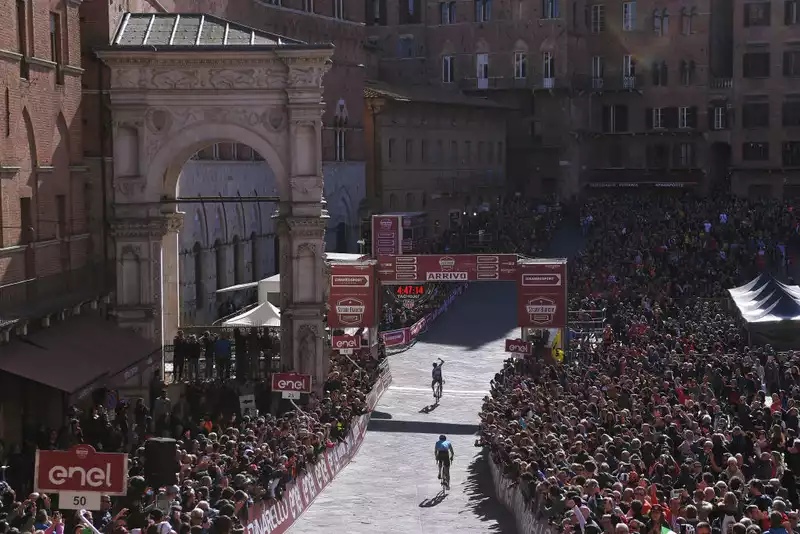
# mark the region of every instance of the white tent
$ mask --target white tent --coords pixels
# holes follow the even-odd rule
[[[255,326],[280,326],[280,310],[268,302],[263,302],[257,306],[242,313],[223,322],[221,326],[244,326],[248,327]]]

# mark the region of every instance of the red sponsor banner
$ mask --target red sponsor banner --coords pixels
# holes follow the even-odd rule
[[[378,275],[381,283],[416,283],[434,281],[465,282],[470,281],[512,281],[517,279],[517,256],[513,254],[475,254],[470,255],[418,255],[382,256],[378,258]]]
[[[349,349],[359,349],[361,346],[361,342],[360,337],[356,336],[347,336],[343,335],[341,336],[332,336],[332,347],[334,350]]]
[[[272,392],[288,392],[311,393],[311,376],[306,374],[301,374],[290,372],[274,373],[272,376]]]
[[[35,491],[49,493],[65,491],[80,492],[93,492],[111,495],[126,495],[128,478],[128,455],[124,453],[99,453],[91,446],[82,444],[73,447],[67,451],[37,450],[35,462]]]
[[[265,500],[255,503],[248,511],[248,520],[243,534],[284,534],[313,502],[315,499],[348,464],[358,451],[363,441],[370,418],[369,413],[354,419],[351,429],[344,441],[339,442],[335,447],[324,451],[316,463],[308,464],[307,470],[287,485],[281,500],[269,506]],[[367,397],[368,408],[372,410],[391,382],[391,375],[387,372],[382,373],[374,387]]]
[[[372,215],[372,247],[374,256],[391,255],[402,254],[402,217],[397,215]]]
[[[329,299],[328,326],[332,328],[371,327],[375,326],[375,281],[373,265],[361,265],[331,264],[331,273]]]
[[[414,339],[419,336],[423,329],[427,323],[426,317],[423,317],[411,326],[409,330],[410,339]]]
[[[386,347],[390,347],[408,344],[411,339],[409,328],[404,328],[396,330],[381,332],[380,335]]]
[[[530,355],[533,351],[533,347],[531,343],[525,341],[519,340],[505,339],[505,351],[510,353]]]
[[[556,260],[531,263],[524,263],[519,265],[517,282],[518,304],[518,322],[520,327],[547,328],[566,328],[566,305],[567,301],[566,262]]]

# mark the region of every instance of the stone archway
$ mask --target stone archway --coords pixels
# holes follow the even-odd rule
[[[171,45],[176,34],[184,37],[191,27],[181,28],[183,14],[132,14],[127,16],[111,46],[97,53],[111,71],[110,93],[115,151],[111,231],[118,259],[127,251],[141,262],[138,270],[118,268],[116,312],[120,324],[167,345],[179,327],[178,235],[184,219],[174,203],[181,166],[198,150],[215,142],[237,142],[250,146],[266,160],[276,177],[280,201],[276,217],[281,249],[282,364],[292,369],[313,375],[318,386],[324,381],[327,364],[323,348],[326,281],[323,251],[327,214],[324,208],[321,148],[322,78],[329,67],[333,46],[297,43],[203,15],[193,46]],[[125,35],[126,28],[135,28],[139,17],[173,30],[160,34],[170,41],[151,47],[147,33],[142,37]],[[224,43],[201,43],[204,24],[225,24]],[[228,45],[227,39],[234,31],[251,33],[250,44]]]

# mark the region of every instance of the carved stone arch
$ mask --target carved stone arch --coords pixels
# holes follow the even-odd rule
[[[475,44],[475,53],[484,54],[490,53],[490,47],[486,40],[481,37]]]
[[[452,55],[456,53],[456,48],[450,40],[446,40],[443,44],[442,46],[441,53],[442,56],[447,56]]]
[[[337,102],[335,107],[334,114],[334,123],[336,127],[342,127],[346,125],[348,121],[349,115],[345,99],[341,97]]]
[[[520,52],[525,53],[529,52],[529,47],[527,43],[523,40],[519,39],[515,42],[514,47],[514,51],[516,52]]]

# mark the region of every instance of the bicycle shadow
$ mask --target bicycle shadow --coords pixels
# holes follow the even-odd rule
[[[441,503],[446,498],[447,494],[443,488],[437,495],[430,499],[425,499],[419,503],[418,507],[425,508],[434,507]]]
[[[418,412],[428,414],[432,412],[439,406],[439,402],[438,401],[433,404],[424,407]]]

